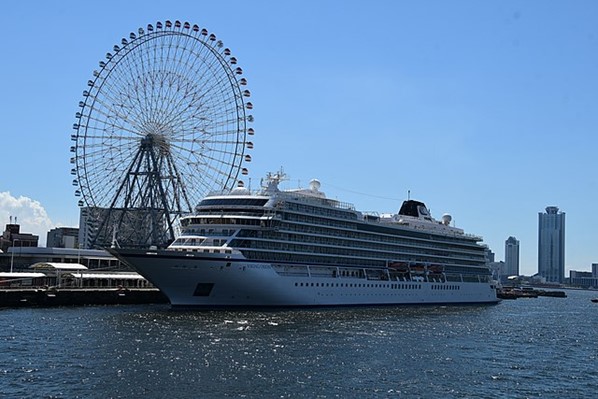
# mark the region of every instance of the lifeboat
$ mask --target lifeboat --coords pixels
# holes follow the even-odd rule
[[[403,262],[391,262],[388,267],[397,271],[402,272],[408,272],[409,270],[409,265]]]

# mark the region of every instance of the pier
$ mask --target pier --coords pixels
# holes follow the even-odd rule
[[[168,303],[168,299],[156,288],[48,288],[20,288],[16,289],[0,289],[0,308],[13,307],[43,307],[66,306],[103,305],[132,304]]]
[[[540,296],[555,297],[564,298],[568,297],[564,291],[551,291],[529,288],[524,288],[504,287],[501,289],[497,290],[497,297],[501,299],[507,299],[530,298],[536,298]]]

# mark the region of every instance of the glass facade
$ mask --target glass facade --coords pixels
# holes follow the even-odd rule
[[[538,254],[538,274],[546,279],[547,282],[562,283],[565,275],[565,213],[559,212],[559,208],[555,206],[550,206],[546,208],[546,213],[539,213]]]

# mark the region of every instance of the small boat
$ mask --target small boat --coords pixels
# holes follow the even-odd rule
[[[591,302],[598,303],[598,297],[597,298],[593,298],[592,297]]]

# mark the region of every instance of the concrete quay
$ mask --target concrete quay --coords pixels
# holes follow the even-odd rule
[[[17,289],[0,289],[0,308],[34,307],[75,306],[98,305],[135,304],[168,303],[167,297],[156,288],[129,288],[125,289],[119,288],[62,288],[58,289],[51,288],[47,289],[41,288],[21,288]]]

